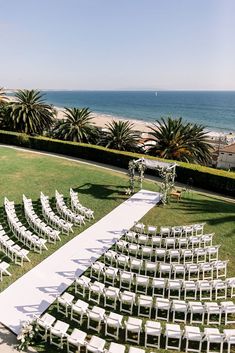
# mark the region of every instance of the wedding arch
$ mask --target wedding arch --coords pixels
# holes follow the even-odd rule
[[[177,163],[163,162],[155,160],[141,158],[139,159],[130,161],[128,167],[129,183],[130,193],[134,193],[136,177],[136,172],[138,172],[138,180],[140,188],[142,188],[142,184],[144,179],[144,173],[146,169],[156,170],[156,172],[163,180],[160,187],[160,191],[162,196],[161,200],[164,204],[167,203],[169,193],[174,186],[175,179],[176,175],[176,169]]]

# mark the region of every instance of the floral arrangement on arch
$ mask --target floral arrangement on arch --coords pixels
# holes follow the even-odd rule
[[[37,329],[36,328],[36,319],[34,319],[30,321],[23,322],[21,326],[21,329],[17,337],[17,339],[19,342],[18,346],[17,347],[18,350],[21,351],[27,350],[29,346],[33,341],[35,337]]]

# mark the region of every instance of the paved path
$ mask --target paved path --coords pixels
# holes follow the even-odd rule
[[[0,322],[17,334],[20,328],[21,322],[29,319],[35,315],[40,315],[46,310],[55,299],[59,295],[74,282],[75,276],[79,276],[90,266],[90,262],[96,261],[116,240],[120,238],[124,231],[132,227],[135,221],[143,217],[155,204],[159,202],[159,193],[141,190],[113,210],[99,221],[70,241],[15,282],[0,294]]]

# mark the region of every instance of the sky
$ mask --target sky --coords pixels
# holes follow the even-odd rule
[[[80,90],[235,90],[235,0],[39,0],[0,0],[0,87],[13,88],[63,89]]]

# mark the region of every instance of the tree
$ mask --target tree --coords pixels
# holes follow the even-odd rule
[[[202,164],[207,164],[211,159],[212,147],[208,140],[207,135],[204,129],[204,126],[185,122],[182,121],[182,118],[175,119],[168,117],[169,118],[158,120],[151,129],[150,136],[151,136],[150,141],[153,141],[157,144],[149,146],[149,152],[162,158]]]
[[[52,136],[56,138],[76,142],[93,142],[96,136],[97,129],[92,122],[93,117],[91,115],[91,111],[87,108],[65,108],[65,119],[57,121],[52,131]]]
[[[11,109],[8,123],[12,128],[13,130],[26,133],[27,134],[42,134],[45,130],[49,129],[52,124],[54,120],[54,110],[52,106],[45,103],[45,101],[41,92],[37,90],[18,90],[15,94],[16,101],[10,103]]]
[[[108,129],[107,130],[104,134],[103,138],[101,140],[101,144],[105,146],[106,147],[124,151],[134,151],[138,150],[139,139],[139,135],[133,130],[134,126],[134,124],[133,124],[128,121],[113,121],[109,123],[104,126]]]
[[[7,102],[8,100],[8,96],[7,98],[6,93],[3,87],[0,87],[0,105],[1,105]]]

